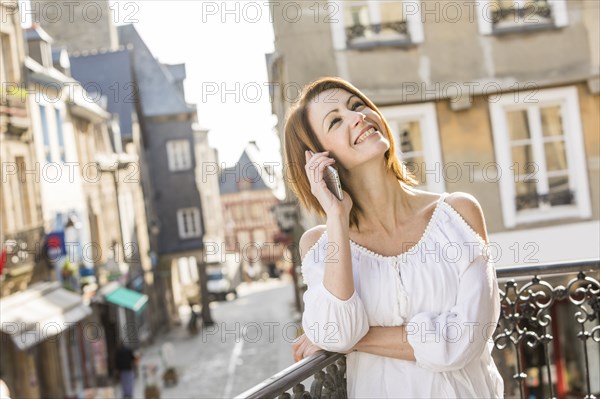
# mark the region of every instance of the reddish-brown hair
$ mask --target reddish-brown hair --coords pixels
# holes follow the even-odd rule
[[[311,150],[315,153],[325,151],[311,127],[308,118],[308,107],[311,101],[321,93],[331,89],[341,89],[355,95],[362,100],[364,104],[378,114],[383,122],[383,135],[390,141],[390,148],[385,154],[386,167],[395,175],[398,181],[409,186],[414,186],[416,181],[406,170],[396,155],[396,145],[389,125],[377,107],[358,89],[350,83],[337,77],[324,77],[310,83],[304,88],[297,103],[287,113],[284,129],[284,156],[288,170],[286,174],[292,189],[297,196],[302,206],[325,217],[325,213],[317,199],[313,196],[305,168],[306,161],[305,156],[305,150]],[[350,213],[350,226],[358,226],[358,215],[362,211],[355,201]],[[352,199],[352,193],[344,182],[343,168],[338,164],[338,168],[343,189],[349,193]]]

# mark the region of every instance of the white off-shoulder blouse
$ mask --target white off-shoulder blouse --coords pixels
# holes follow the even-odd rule
[[[422,237],[413,247],[396,256],[383,256],[367,249],[354,242],[350,242],[355,291],[348,300],[339,300],[322,285],[328,245],[327,232],[323,234],[302,259],[302,272],[308,288],[303,297],[305,306],[302,321],[303,329],[309,340],[325,350],[336,352],[347,352],[367,333],[370,326],[395,326],[406,325],[408,340],[414,351],[416,362],[352,351],[347,356],[347,385],[349,398],[492,398],[503,397],[503,382],[491,356],[493,344],[491,339],[500,313],[499,293],[494,266],[486,254],[486,243],[445,200],[446,192],[440,198]]]

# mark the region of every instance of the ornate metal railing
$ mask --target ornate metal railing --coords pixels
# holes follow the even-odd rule
[[[346,28],[346,37],[349,43],[350,42],[355,39],[364,37],[373,36],[380,34],[384,30],[391,30],[398,34],[403,36],[407,36],[408,34],[407,24],[406,21],[394,21],[392,22],[383,23],[377,24],[357,24]]]
[[[7,234],[2,244],[2,248],[5,252],[6,257],[5,262],[6,274],[24,265],[33,265],[41,254],[44,232],[42,226],[32,228],[18,231],[11,234]]]
[[[591,387],[591,373],[588,356],[588,344],[590,340],[600,344],[600,259],[582,261],[497,268],[497,275],[500,285],[504,287],[500,295],[502,309],[498,327],[494,336],[495,349],[502,350],[513,349],[516,357],[516,372],[512,377],[517,382],[521,399],[525,397],[525,381],[528,376],[524,371],[522,352],[526,347],[532,349],[542,345],[544,354],[547,383],[549,394],[544,396],[552,398],[556,397],[555,383],[551,366],[550,345],[554,343],[551,326],[552,316],[550,311],[556,302],[566,300],[576,308],[574,318],[579,328],[578,336],[583,347],[586,390],[585,398],[593,398]],[[562,275],[574,273],[578,274],[567,281],[565,285],[559,284],[553,285],[547,280],[543,280],[540,276]],[[588,332],[585,326],[585,322],[597,322]],[[523,284],[519,286],[514,278],[525,277]],[[594,372],[597,379],[600,369]]]
[[[525,381],[528,376],[524,370],[522,351],[524,347],[535,348],[542,345],[546,359],[545,365],[550,392],[542,397],[556,398],[550,363],[549,345],[556,341],[551,331],[552,316],[550,313],[553,305],[560,301],[566,301],[577,308],[574,318],[579,330],[577,336],[583,345],[586,391],[581,397],[587,399],[595,398],[592,392],[591,383],[600,370],[590,370],[588,355],[588,345],[600,344],[600,260],[595,259],[560,263],[502,267],[497,268],[497,276],[501,290],[500,297],[502,308],[499,322],[493,338],[495,348],[500,352],[512,349],[516,352],[516,372],[512,377],[519,386],[520,397],[525,399]],[[345,371],[345,355],[326,352],[321,352],[302,360],[241,394],[236,398],[278,398],[282,399],[295,398],[347,398]],[[310,377],[314,378],[308,392],[302,383]],[[565,285],[550,283],[565,278],[569,278]],[[597,323],[590,329],[586,329],[585,323]],[[292,389],[292,394],[285,392]]]
[[[533,23],[538,22],[535,18],[539,16],[548,19],[552,18],[552,9],[546,0],[539,0],[535,2],[529,2],[523,6],[496,8],[492,8],[491,12],[492,22],[494,25],[502,21],[511,21],[516,22],[520,20]]]
[[[274,398],[285,399],[310,398],[347,398],[345,372],[346,368],[345,355],[339,353],[319,352],[306,358],[276,374],[252,388],[237,396],[237,398],[257,399]],[[314,378],[308,392],[302,383],[310,377]],[[293,396],[285,391],[293,389]]]

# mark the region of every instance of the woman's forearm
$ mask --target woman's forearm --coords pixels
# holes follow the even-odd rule
[[[411,361],[415,361],[414,351],[408,342],[406,329],[405,326],[396,326],[392,327],[370,327],[369,331],[355,346],[352,350],[382,356]]]
[[[335,296],[342,300],[346,300],[350,298],[354,292],[354,285],[351,260],[350,252],[349,231],[349,225],[347,217],[328,217],[327,224],[328,243],[326,247],[325,262],[325,268],[323,280],[324,287]]]

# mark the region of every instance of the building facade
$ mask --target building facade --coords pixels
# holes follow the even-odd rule
[[[205,279],[202,265],[204,225],[201,191],[206,187],[216,184],[217,175],[209,175],[208,180],[196,175],[201,163],[195,156],[209,152],[207,141],[197,127],[196,107],[186,103],[183,85],[185,78],[185,65],[166,65],[157,61],[133,26],[115,26],[108,1],[100,1],[102,10],[97,21],[82,18],[56,23],[51,17],[39,18],[40,24],[54,36],[57,42],[74,52],[74,74],[82,81],[97,89],[99,96],[106,95],[108,112],[118,115],[118,123],[124,150],[135,149],[139,160],[139,176],[143,190],[143,198],[133,196],[136,216],[143,207],[148,223],[137,222],[133,225],[138,232],[145,230],[149,233],[149,251],[152,264],[152,273],[145,269],[145,274],[155,280],[158,289],[153,292],[157,306],[162,306],[171,321],[178,321],[178,305],[174,299],[174,292],[180,288],[176,283],[176,271],[180,262],[199,269],[200,287]],[[33,9],[41,11],[49,1],[36,0]],[[168,320],[156,319],[155,326],[169,326]],[[56,5],[65,15],[68,5]],[[219,202],[214,202],[211,207],[219,209]],[[213,227],[219,220],[207,222]],[[212,218],[219,213],[205,213]],[[212,195],[213,201],[218,201],[218,195]],[[110,63],[115,63],[113,68],[105,67]],[[115,99],[115,87],[119,88]]]
[[[266,275],[273,276],[278,274],[277,269],[284,268],[284,255],[287,248],[281,243],[277,241],[277,236],[280,230],[273,212],[273,207],[280,203],[282,197],[279,193],[277,177],[273,168],[261,160],[259,149],[254,142],[250,142],[247,146],[234,166],[221,170],[220,177],[220,190],[223,207],[223,218],[225,230],[224,252],[239,254],[246,280],[254,280],[262,278]]]
[[[2,92],[0,137],[3,163],[1,243],[3,252],[0,275],[0,343],[1,349],[0,374],[15,397],[75,397],[96,384],[95,375],[102,376],[102,370],[93,366],[101,364],[105,353],[85,338],[83,332],[90,324],[91,309],[77,290],[80,281],[78,272],[87,266],[77,254],[71,258],[78,263],[72,270],[78,276],[71,279],[62,278],[59,260],[70,259],[64,256],[49,258],[47,233],[54,228],[60,213],[78,211],[71,195],[78,199],[78,188],[58,182],[67,162],[71,162],[71,184],[78,184],[77,153],[72,132],[65,132],[65,125],[73,108],[68,105],[75,97],[63,96],[59,87],[72,80],[54,68],[49,38],[39,32],[22,32],[17,2],[2,2]],[[47,195],[63,195],[66,208],[54,206]],[[58,90],[38,90],[41,83],[57,83]],[[71,239],[76,252],[82,236],[73,235]],[[70,213],[71,221],[78,221],[81,214]],[[101,109],[92,109],[92,113],[103,115]],[[66,226],[61,226],[64,244]],[[51,176],[46,174],[52,169],[59,172]]]
[[[281,136],[285,114],[297,98],[297,89],[322,76],[338,76],[350,81],[374,101],[390,124],[400,157],[419,182],[419,188],[435,192],[467,191],[478,199],[485,214],[493,260],[499,266],[600,257],[600,117],[599,3],[587,0],[509,1],[486,0],[460,3],[456,2],[403,0],[399,1],[325,1],[297,5],[297,18],[292,22],[273,1],[271,14],[275,36],[275,52],[266,56],[270,79],[275,88],[272,93],[273,113],[277,115]],[[564,370],[580,368],[584,354],[562,353],[558,349],[550,355]],[[558,393],[576,392],[579,381],[577,375],[557,371],[565,383],[558,388]],[[553,336],[571,336],[562,326],[560,315],[566,312],[567,304],[558,304],[552,327]],[[313,215],[301,214],[303,230],[322,222]],[[506,373],[505,381],[512,381],[509,364],[515,359],[497,359]],[[528,353],[534,369],[545,363],[543,355]],[[589,355],[595,371],[600,367],[596,347]],[[543,378],[531,382],[529,389],[533,396],[543,382]],[[514,389],[507,384],[507,396]],[[288,199],[294,198],[288,189]]]
[[[39,177],[34,168],[37,162],[30,116],[30,104],[27,98],[25,71],[23,67],[27,52],[19,19],[17,2],[2,2],[2,14],[7,18],[0,29],[2,56],[2,64],[0,70],[2,83],[0,109],[0,154],[2,161],[2,172],[0,237],[2,248],[0,278],[2,282],[0,296],[5,296],[25,289],[33,279],[43,279],[48,272],[41,259],[43,233],[41,195],[38,182]]]
[[[516,261],[511,245],[535,233],[538,242],[535,258],[541,262],[567,260],[576,252],[578,257],[598,257],[598,248],[587,244],[598,236],[600,194],[599,190],[598,115],[599,71],[597,3],[588,1],[519,2],[516,9],[503,8],[505,3],[490,1],[462,5],[437,2],[393,1],[379,2],[319,2],[319,22],[307,7],[297,22],[291,24],[274,11],[275,53],[268,56],[270,79],[279,84],[273,94],[273,111],[278,117],[280,135],[285,113],[294,100],[292,86],[299,87],[321,76],[339,76],[352,82],[376,103],[391,125],[401,157],[420,182],[420,187],[433,191],[466,191],[476,196],[482,205],[491,239],[501,247],[498,265],[522,263],[526,249],[522,248]],[[573,239],[573,251],[563,252],[553,244],[569,228],[591,238],[588,243]],[[328,10],[336,10],[332,23],[323,22]],[[299,40],[298,32],[307,33]]]

